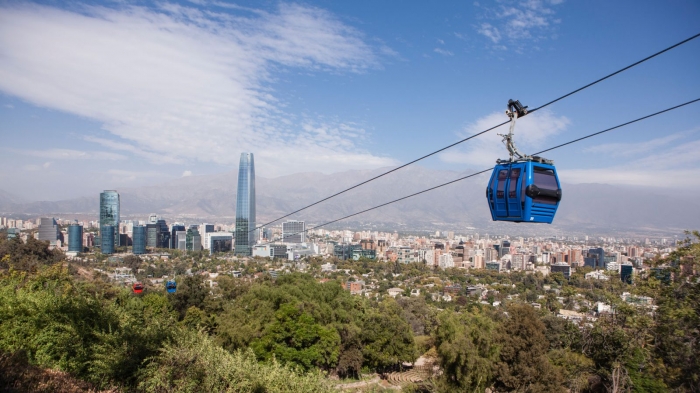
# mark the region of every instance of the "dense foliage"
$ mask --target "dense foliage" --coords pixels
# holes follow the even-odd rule
[[[0,240],[0,389],[41,390],[16,366],[59,370],[78,380],[80,389],[115,389],[125,391],[321,392],[333,390],[329,377],[360,377],[363,373],[396,371],[423,355],[440,366],[429,383],[412,387],[426,391],[613,392],[700,392],[700,287],[697,274],[700,261],[700,236],[698,232],[668,258],[655,261],[667,273],[638,275],[633,285],[616,280],[596,282],[583,279],[583,270],[566,280],[559,273],[551,275],[452,270],[433,272],[420,265],[399,266],[367,260],[341,262],[343,268],[379,277],[378,299],[352,295],[339,284],[347,278],[337,271],[332,280],[319,280],[318,272],[283,274],[273,280],[268,274],[254,280],[219,275],[216,287],[199,275],[180,276],[176,295],[151,287],[141,295],[84,273],[89,266],[71,266],[59,251],[49,251],[44,241]],[[396,285],[430,285],[443,282],[462,284],[462,291],[454,294],[455,301],[434,300],[427,294],[392,299],[385,290]],[[579,325],[555,316],[558,310],[601,301],[611,305],[613,311]],[[184,255],[168,268],[132,257],[125,262],[133,272],[188,268],[183,258],[191,258],[190,267],[216,263],[198,255]],[[644,307],[621,300],[622,291],[653,298],[656,307]],[[467,285],[487,284],[491,289],[485,301],[466,293]],[[254,272],[261,269],[251,262],[245,269]],[[486,303],[503,302],[498,308]]]

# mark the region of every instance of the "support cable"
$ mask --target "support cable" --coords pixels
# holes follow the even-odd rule
[[[442,148],[420,157],[402,165],[385,172],[317,201],[266,223],[248,231],[251,232],[283,219],[326,201],[368,183],[432,156],[469,140],[475,138],[511,122],[508,120],[451,144]],[[647,57],[614,72],[557,98],[529,111],[531,113],[546,107],[583,90],[605,80],[636,66],[699,37],[700,33],[693,36],[686,39],[653,54]]]
[[[259,245],[268,245],[286,238],[304,233],[314,229],[320,228],[331,224],[340,221],[395,203],[454,183],[491,171],[495,167],[491,167],[445,183],[390,201],[358,212],[347,215],[343,217],[326,222],[293,234],[288,235],[276,240],[261,244]],[[534,154],[539,154],[550,151],[581,141],[643,120],[674,110],[691,104],[700,101],[700,98],[692,100],[636,119],[585,136],[547,149]]]

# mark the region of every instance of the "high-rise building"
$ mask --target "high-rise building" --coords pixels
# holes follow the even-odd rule
[[[209,233],[214,233],[215,229],[213,224],[212,224],[203,223],[199,225],[199,232],[201,237],[202,243],[201,245],[203,249],[209,249],[209,247],[206,238],[206,234]]]
[[[83,252],[83,227],[76,222],[68,227],[68,252]]]
[[[290,220],[283,223],[283,236],[282,241],[289,243],[302,243],[306,242],[305,223],[304,221],[298,221]]]
[[[113,254],[115,250],[115,238],[114,233],[116,232],[114,226],[110,225],[101,226],[101,254]]]
[[[200,251],[202,242],[201,237],[198,230],[198,226],[192,224],[188,230],[187,229],[186,236],[186,249],[189,251]]]
[[[150,248],[170,248],[170,231],[165,220],[154,214],[149,216],[148,223],[146,226],[146,246]]]
[[[511,244],[510,241],[506,240],[503,240],[501,243],[499,250],[499,258],[501,258],[505,255],[510,254],[510,248]]]
[[[149,223],[146,226],[146,246],[149,248],[156,248],[158,245],[159,226],[155,223],[151,223],[149,219]]]
[[[252,255],[252,247],[255,243],[256,213],[255,180],[254,157],[252,153],[242,153],[240,159],[237,192],[236,211],[235,234],[235,254],[238,255],[248,256]]]
[[[170,231],[171,234],[170,239],[171,243],[170,248],[174,249],[178,249],[178,244],[177,233],[180,232],[185,232],[186,230],[185,226],[181,224],[176,223],[171,226]]]
[[[589,249],[588,254],[586,258],[584,258],[585,265],[594,268],[592,269],[597,269],[601,268],[603,269],[606,267],[605,262],[605,254],[604,249],[600,248],[593,249]]]
[[[186,241],[187,236],[187,232],[184,230],[180,231],[177,231],[175,235],[176,242],[176,246],[175,248],[179,250],[185,251],[187,250],[186,245],[187,239]]]
[[[137,255],[146,253],[147,233],[147,227],[142,225],[133,225],[132,246],[132,253]]]
[[[44,241],[49,241],[51,245],[56,245],[58,240],[60,239],[60,231],[57,223],[55,219],[51,218],[41,218],[41,223],[39,229],[38,235],[38,239]]]
[[[118,230],[120,221],[120,197],[116,190],[106,190],[100,194],[100,235],[104,236],[102,228],[109,225],[113,227],[112,235],[114,239],[112,243],[114,248],[120,245],[119,232]]]

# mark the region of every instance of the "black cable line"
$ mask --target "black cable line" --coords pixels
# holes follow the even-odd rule
[[[495,167],[491,167],[451,181],[434,186],[429,188],[400,198],[339,218],[304,230],[293,234],[288,235],[276,240],[261,244],[261,246],[268,245],[286,238],[300,234],[364,213],[419,195],[478,175],[491,171]],[[677,109],[699,101],[699,98],[641,117],[595,133],[590,134],[580,138],[546,149],[534,154],[540,154],[590,138],[637,122],[646,119]]]
[[[652,117],[656,116],[663,113],[668,112],[681,107],[700,101],[700,97],[699,99],[692,100],[676,106],[665,109],[643,117],[606,129],[574,140],[555,146],[536,153],[535,155],[547,152],[567,145],[572,144],[591,137],[596,136],[609,131],[626,126],[627,125]]]
[[[510,120],[504,122],[482,131],[418,158],[352,186],[285,215],[249,230],[251,232],[314,206],[349,191],[382,177],[406,167],[448,149],[500,127],[510,122]],[[531,113],[548,106],[618,74],[679,46],[699,37],[700,33],[695,35],[662,50],[634,63],[601,78],[575,90],[557,98],[529,111]]]
[[[580,88],[562,96],[543,105],[529,111],[531,113],[548,106],[567,97],[585,89],[631,68],[655,57],[677,47],[690,41],[700,36],[700,33],[695,35],[651,55],[630,65],[608,75]]]

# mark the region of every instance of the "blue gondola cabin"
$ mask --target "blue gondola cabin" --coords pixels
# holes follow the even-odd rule
[[[168,280],[166,284],[166,287],[167,293],[175,293],[177,288],[176,282],[173,280]]]
[[[554,166],[537,157],[531,157],[535,160],[507,162],[501,161],[494,169],[486,193],[493,221],[529,222],[534,223],[552,223],[562,196],[561,186]]]

